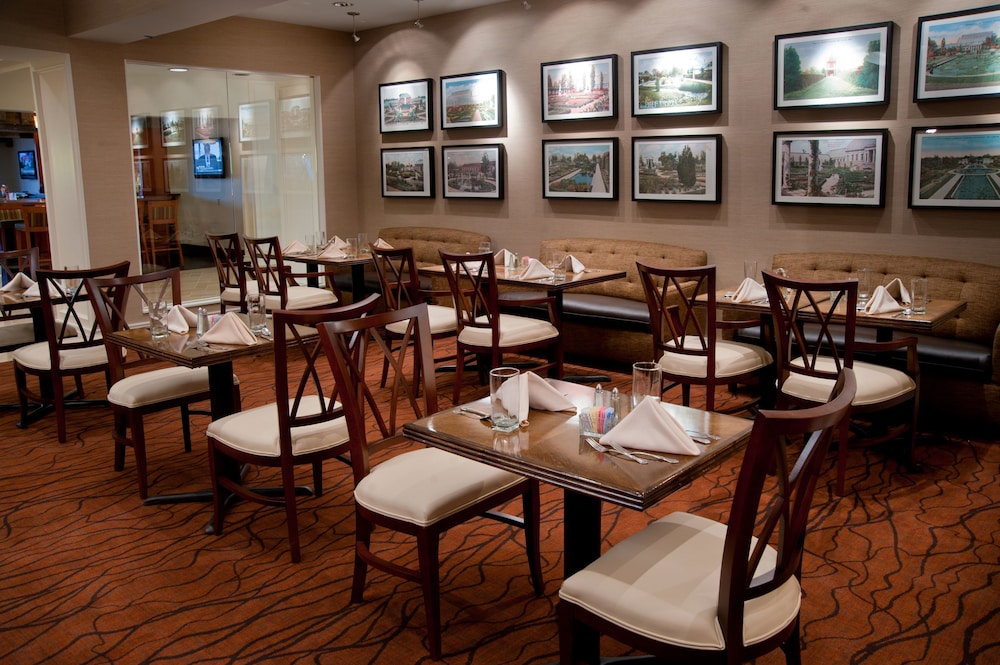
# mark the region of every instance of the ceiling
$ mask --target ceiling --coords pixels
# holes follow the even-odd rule
[[[416,20],[418,6],[416,0],[354,0],[351,7],[336,7],[331,0],[286,0],[242,14],[246,17],[325,28],[348,32],[353,29],[351,17],[346,12],[357,11],[357,31]],[[422,0],[419,4],[420,17],[427,17],[510,1],[506,0]]]

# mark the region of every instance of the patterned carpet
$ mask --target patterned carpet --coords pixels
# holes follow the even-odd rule
[[[15,428],[16,412],[0,411],[4,436],[0,443],[0,662],[10,664],[423,663],[427,661],[420,590],[415,585],[371,571],[364,604],[348,603],[354,526],[347,467],[328,465],[325,497],[304,501],[300,511],[303,563],[290,565],[282,511],[246,504],[232,509],[221,536],[203,534],[210,508],[198,503],[145,506],[138,500],[131,453],[124,473],[113,472],[109,414],[102,409],[71,411],[68,444],[57,444],[52,416],[23,431]],[[901,472],[893,459],[874,450],[852,451],[848,479],[855,492],[841,499],[833,496],[833,455],[818,488],[804,567],[803,662],[826,665],[920,663],[947,665],[1000,663],[1000,448],[995,441],[925,440],[917,452],[925,471],[915,476]],[[486,519],[455,530],[444,537],[442,576],[443,662],[450,664],[546,663],[557,660],[556,598],[561,576],[561,491],[543,484],[542,554],[547,594],[537,599],[531,592],[520,534]],[[608,546],[669,511],[684,510],[724,519],[740,461],[735,457],[645,514],[606,505],[604,523]],[[195,452],[184,454],[173,414],[150,420],[150,490],[152,494],[207,487],[203,416],[195,419]],[[270,399],[270,362],[263,360],[238,362],[247,407]],[[0,402],[15,401],[11,367],[3,363]],[[400,560],[413,561],[414,552],[402,538],[383,539],[384,547],[398,548]],[[605,655],[626,654],[621,646],[604,640]],[[250,482],[267,485],[274,476],[252,472]],[[438,376],[442,395],[449,395],[450,375]],[[778,653],[757,662],[783,663]],[[471,387],[466,394],[481,397],[483,388]]]

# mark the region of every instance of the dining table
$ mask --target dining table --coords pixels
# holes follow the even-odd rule
[[[365,282],[365,267],[373,263],[371,254],[366,252],[343,258],[331,258],[321,256],[319,252],[311,251],[302,253],[282,254],[283,261],[305,264],[307,272],[312,273],[318,272],[319,266],[350,269],[352,302],[360,302],[367,294]],[[306,279],[309,286],[320,286],[317,276],[311,276]]]

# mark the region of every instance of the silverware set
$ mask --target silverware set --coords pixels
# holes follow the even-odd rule
[[[608,445],[601,444],[598,440],[590,437],[585,437],[589,445],[599,452],[610,453],[616,453],[640,464],[647,464],[649,459],[674,464],[680,463],[677,459],[672,458],[644,451],[630,451],[613,442],[609,442]]]

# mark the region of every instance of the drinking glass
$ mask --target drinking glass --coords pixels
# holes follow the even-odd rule
[[[566,271],[563,263],[565,256],[563,252],[556,250],[550,250],[546,257],[546,264],[549,269],[553,271],[555,281],[564,281],[566,277]]]
[[[915,313],[925,314],[928,300],[928,286],[926,278],[913,278],[911,282],[910,297],[911,295],[911,311]]]
[[[870,296],[871,282],[871,272],[866,268],[859,268],[857,272],[858,284],[858,294],[857,309],[860,310],[864,309]]]
[[[491,252],[491,243],[487,241],[479,242],[478,253],[486,253]]]
[[[519,427],[520,388],[519,369],[511,367],[498,367],[490,370],[491,417],[493,430],[504,432],[511,432]]]
[[[749,260],[744,260],[744,274],[745,278],[756,280],[757,270],[757,261],[748,259]]]
[[[256,335],[266,330],[266,312],[264,296],[257,294],[247,294],[247,310],[250,330]]]
[[[347,258],[356,258],[356,249],[354,241],[348,239],[344,240],[344,244],[343,251]]]
[[[149,307],[150,330],[152,339],[162,339],[168,337],[169,333],[166,322],[167,313],[169,309],[166,302],[162,299],[150,300]]]
[[[367,255],[370,251],[367,234],[365,233],[359,233],[357,236],[357,253],[361,255]]]
[[[632,407],[637,406],[644,398],[648,397],[660,401],[662,393],[662,381],[661,368],[657,362],[649,361],[641,361],[633,363]]]
[[[63,280],[63,287],[66,295],[72,297],[76,292],[80,285],[81,280],[78,278],[68,278]],[[64,270],[79,270],[79,265],[74,265],[72,266],[64,266]]]

